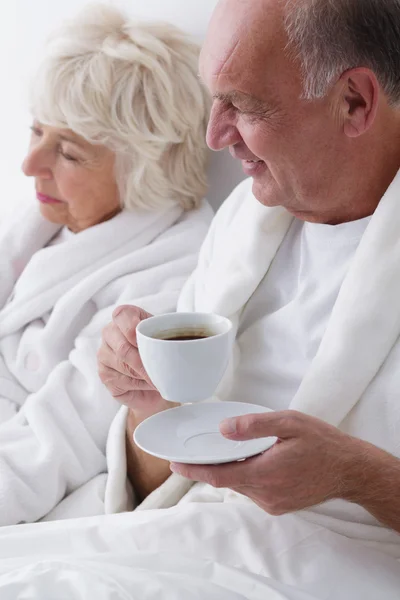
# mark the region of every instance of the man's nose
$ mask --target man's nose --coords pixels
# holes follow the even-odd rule
[[[221,103],[217,101],[215,101],[212,108],[207,131],[206,141],[210,149],[217,151],[222,150],[227,147],[232,146],[243,140],[236,126],[233,114],[232,113],[233,111],[225,109]]]
[[[22,164],[22,170],[25,175],[29,177],[40,177],[44,179],[52,179],[51,159],[49,149],[39,144],[29,148],[29,150]]]

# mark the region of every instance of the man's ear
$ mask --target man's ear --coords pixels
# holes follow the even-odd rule
[[[364,68],[357,68],[346,71],[342,76],[339,82],[342,84],[341,97],[341,109],[344,125],[344,131],[347,136],[352,138],[360,136],[370,128],[374,122],[377,112],[380,94],[380,87],[375,75],[371,70]]]

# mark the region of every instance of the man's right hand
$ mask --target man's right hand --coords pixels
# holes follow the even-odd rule
[[[168,462],[147,454],[135,445],[133,435],[136,428],[142,421],[156,413],[178,406],[163,399],[149,378],[144,368],[138,352],[136,333],[136,328],[141,321],[153,316],[141,309],[133,306],[121,306],[114,311],[112,321],[103,331],[102,345],[98,353],[99,373],[101,379],[115,399],[130,408],[127,420],[126,433],[127,475],[135,491],[137,500],[141,501],[162,484],[171,474]]]
[[[141,361],[137,347],[136,328],[140,322],[152,316],[140,308],[132,306],[121,306],[114,311],[112,322],[103,331],[102,344],[98,353],[98,368],[100,378],[115,399],[129,407],[139,416],[145,417],[171,407],[171,403],[164,400],[153,385],[146,372]]]

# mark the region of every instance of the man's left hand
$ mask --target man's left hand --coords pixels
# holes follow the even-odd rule
[[[365,463],[369,445],[344,433],[320,420],[294,411],[287,411],[248,415],[228,420],[221,423],[221,433],[230,440],[245,440],[273,436],[279,440],[274,446],[264,453],[245,461],[216,466],[204,466],[172,464],[171,470],[195,481],[201,481],[216,487],[229,488],[248,497],[270,514],[279,515],[307,508],[334,498],[352,499],[361,483],[358,479]]]

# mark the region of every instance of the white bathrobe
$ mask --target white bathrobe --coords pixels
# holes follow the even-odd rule
[[[341,289],[319,350],[289,408],[316,416],[352,435],[368,441],[400,458],[400,282],[400,172],[379,205],[366,230]],[[241,312],[264,277],[294,218],[282,208],[268,209],[259,204],[252,194],[250,179],[240,184],[216,215],[200,254],[199,264],[182,291],[178,306],[179,310],[215,312],[229,317],[238,329]],[[400,558],[400,536],[379,523],[361,507],[337,499],[301,513],[302,517],[331,530],[371,544]],[[114,497],[115,510],[126,476],[122,473],[123,459],[116,451],[125,429],[126,409],[122,408],[111,428],[108,444],[108,466],[110,475],[106,488],[107,497]],[[137,510],[172,506],[189,491],[191,484],[174,474],[141,504]],[[234,379],[235,366],[241,358],[237,344],[230,367],[217,393],[220,400],[229,399],[229,392]],[[203,495],[207,498],[209,486],[197,483],[188,494],[198,501]],[[226,494],[232,499],[232,492],[221,490],[210,494],[223,500]],[[116,512],[109,503],[109,512]]]
[[[0,529],[0,592],[3,600],[13,600],[19,595],[36,600],[57,597],[61,590],[72,600],[83,600],[93,595],[99,600],[127,599],[134,595],[140,598],[234,600],[397,600],[400,596],[400,537],[355,507],[324,505],[319,511],[306,511],[282,517],[271,517],[249,500],[230,491],[190,483],[174,474],[133,512],[121,514]],[[400,350],[398,341],[400,330],[400,179],[399,175],[379,205],[361,242],[340,293],[319,350],[292,403],[292,407],[307,412],[372,441],[399,456],[399,430]],[[282,209],[265,209],[252,197],[249,181],[236,189],[215,218],[200,256],[199,266],[182,292],[179,309],[208,310],[226,314],[238,325],[242,309],[267,271],[293,218]],[[124,444],[126,411],[122,408],[113,422],[107,446],[109,476],[107,481],[108,513],[119,509],[118,502],[126,494]],[[233,363],[218,393],[220,399],[228,398],[236,361],[241,359],[236,348]]]
[[[34,521],[44,516],[65,496],[106,469],[105,451],[107,434],[119,406],[100,382],[97,371],[96,353],[100,343],[102,329],[110,320],[114,307],[126,303],[138,305],[154,314],[175,310],[179,291],[196,263],[198,251],[212,218],[212,212],[205,201],[198,210],[186,213],[176,206],[163,212],[153,213],[123,211],[113,219],[90,228],[57,245],[47,245],[61,228],[43,219],[36,207],[28,209],[17,221],[2,225],[0,233],[0,432],[0,525]]]

